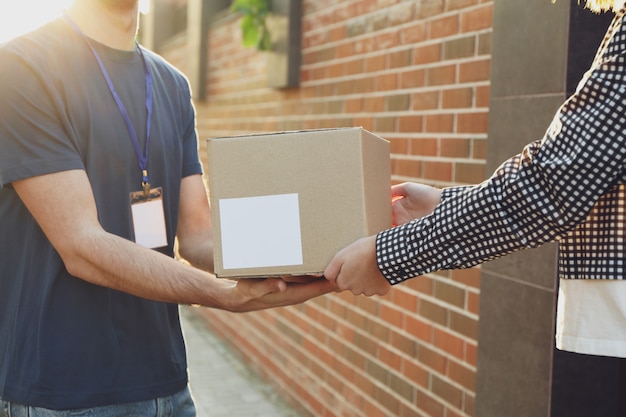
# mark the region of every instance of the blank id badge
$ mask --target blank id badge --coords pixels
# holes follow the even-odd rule
[[[131,209],[135,238],[135,242],[140,245],[152,249],[167,246],[167,240],[163,201],[163,192],[161,187],[152,189],[146,196],[145,191],[130,192],[130,199]]]

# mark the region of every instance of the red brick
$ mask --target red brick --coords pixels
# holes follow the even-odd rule
[[[371,15],[368,19],[369,23],[369,29],[374,32],[383,30],[389,27],[390,23],[388,14],[385,11]]]
[[[354,48],[354,44],[352,43],[345,43],[336,47],[336,58],[340,58],[339,59],[353,56],[355,53]]]
[[[478,267],[463,269],[450,271],[451,273],[451,279],[456,282],[469,286],[478,290],[480,286],[481,269]]]
[[[423,130],[423,126],[424,120],[423,116],[417,115],[410,116],[398,116],[398,132],[419,132]]]
[[[425,85],[425,78],[426,72],[420,68],[416,70],[406,71],[400,73],[400,88],[404,89],[411,88],[419,87]]]
[[[405,321],[405,326],[404,330],[408,333],[416,337],[421,340],[429,343],[432,342],[433,334],[433,328],[424,318],[415,314],[413,315],[407,315]],[[415,351],[411,353],[415,356]]]
[[[419,138],[411,141],[410,146],[410,155],[429,156],[436,156],[438,152],[438,141],[433,138]],[[431,287],[431,281],[420,278],[415,280],[411,280],[410,283],[415,285],[413,288],[425,288],[427,285],[430,292]]]
[[[374,402],[368,398],[364,398],[364,405],[362,409],[367,411],[367,417],[387,417],[388,413],[375,402]],[[344,414],[345,416],[350,415],[348,414]]]
[[[479,112],[477,113],[463,113],[458,115],[457,122],[457,129],[458,133],[487,133],[488,129],[488,112]]]
[[[493,37],[491,32],[487,33],[483,33],[478,35],[478,39],[477,54],[480,55],[490,55],[492,51],[493,47],[492,42],[493,44]]]
[[[468,393],[464,393],[464,405],[463,409],[466,415],[470,417],[476,416],[475,415],[475,396]]]
[[[493,21],[493,4],[488,4],[483,7],[472,9],[461,14],[461,30],[464,32],[471,32],[491,28]]]
[[[411,98],[410,94],[396,94],[390,95],[386,98],[386,107],[387,111],[393,112],[404,111],[408,111],[410,108],[410,104]]]
[[[348,309],[347,308],[346,317],[344,317],[357,327],[361,329],[364,325],[365,321],[365,316],[359,312],[352,308]]]
[[[450,323],[449,328],[473,340],[477,340],[478,332],[478,320],[475,318],[468,315],[459,313],[453,310],[450,314]]]
[[[368,38],[358,38],[355,42],[355,53],[361,55],[361,56],[368,53],[377,51],[375,38],[370,37]]]
[[[374,91],[374,87],[375,77],[366,77],[362,78],[354,79],[352,83],[352,90],[345,93],[348,94],[352,94],[355,92],[363,93],[361,94],[368,93]]]
[[[465,349],[465,344],[464,340],[452,334],[448,331],[440,330],[442,329],[434,328],[434,346],[447,353],[455,357],[460,359],[464,359]]]
[[[372,132],[376,130],[374,126],[374,119],[370,117],[354,117],[353,120],[353,126],[362,127],[367,130]]]
[[[472,6],[480,2],[478,1],[480,0],[448,0],[446,3],[446,9],[447,11],[451,11]]]
[[[393,154],[409,154],[409,139],[405,138],[390,138],[390,152]],[[393,296],[401,291],[391,291]]]
[[[396,26],[413,21],[415,17],[414,15],[415,7],[413,2],[403,2],[399,4],[389,8],[389,22],[390,26]]]
[[[429,37],[432,39],[442,38],[444,37],[451,36],[458,33],[459,29],[459,17],[455,15],[444,16],[444,17],[433,20],[430,24],[430,32]]]
[[[490,101],[490,90],[489,86],[478,86],[480,87],[476,87],[475,102],[475,106],[478,107],[489,107]]]
[[[330,64],[326,67],[326,71],[325,78],[336,78],[340,77],[344,75],[344,64],[340,63],[335,63],[337,64]]]
[[[418,409],[430,417],[444,417],[445,408],[443,404],[438,400],[434,398],[428,393],[418,391],[416,396],[416,400],[415,404]]]
[[[447,89],[442,92],[442,106],[444,109],[457,108],[455,109],[467,108],[471,108],[473,103],[473,96],[474,96],[472,88],[455,88],[453,89]]]
[[[364,71],[369,72],[375,72],[384,70],[386,68],[387,56],[382,54],[371,57],[364,58]]]
[[[416,406],[411,404],[411,405],[404,403],[400,403],[400,408],[399,413],[397,417],[414,417],[418,415],[420,415]]]
[[[324,32],[325,34],[326,42],[330,43],[342,40],[346,38],[346,30],[345,26],[341,26],[332,28]]]
[[[468,291],[467,298],[467,306],[466,308],[468,312],[478,315],[479,314],[479,310],[480,296],[478,293]]]
[[[473,150],[472,154],[472,158],[476,159],[485,160],[487,159],[487,140],[485,139],[474,139],[472,142],[472,146]]]
[[[319,63],[328,61],[332,60],[336,58],[336,49],[333,47],[329,47],[313,52],[311,55],[310,60],[307,60],[307,63]]]
[[[471,35],[461,38],[457,38],[446,41],[443,44],[443,59],[447,60],[464,59],[472,57],[476,54],[476,40],[475,36]]]
[[[474,367],[478,366],[477,365],[477,348],[476,344],[473,344],[467,343],[465,349],[466,349],[465,358],[465,362]]]
[[[364,103],[363,109],[367,112],[384,112],[385,101],[384,97],[379,96],[377,97],[366,97],[363,99]]]
[[[439,97],[440,95],[438,91],[427,91],[423,92],[415,93],[411,95],[411,110],[419,111],[424,110],[431,110],[439,108]]]
[[[483,60],[466,63],[461,64],[459,68],[459,82],[464,83],[480,81],[489,81],[490,77],[490,71],[491,59],[483,59]]]
[[[468,415],[464,413],[461,413],[451,408],[447,408],[446,411],[446,417],[467,417]]]
[[[403,44],[415,44],[419,42],[424,41],[427,37],[427,28],[426,24],[420,21],[414,21],[411,26],[401,28],[400,33],[400,42]]]
[[[402,360],[401,356],[395,351],[390,350],[387,345],[380,344],[378,348],[378,359],[388,368],[396,371],[400,371]]]
[[[389,324],[396,327],[403,328],[404,316],[403,312],[399,309],[390,306],[383,303],[380,307],[380,318]]]
[[[463,406],[463,392],[457,387],[453,385],[444,379],[440,378],[435,375],[432,380],[432,389],[433,393],[441,398],[448,403],[459,409]]]
[[[428,276],[424,276],[406,281],[402,284],[422,294],[431,295],[433,291],[433,280]],[[422,141],[418,139],[414,143],[418,143]],[[432,142],[432,139],[427,141]]]
[[[352,75],[359,74],[363,73],[364,63],[362,59],[354,59],[350,61],[348,61],[345,65],[345,71],[343,75]]]
[[[427,388],[429,383],[429,373],[424,367],[424,366],[414,359],[404,359],[403,364],[403,374],[412,381],[413,381],[415,385]]]
[[[357,297],[355,300],[355,304],[363,311],[372,315],[378,315],[380,308],[380,303],[379,298],[363,297]]]
[[[395,31],[390,32],[386,32],[380,33],[373,37],[374,47],[375,49],[380,51],[388,49],[397,47],[399,44],[399,34]]]
[[[394,329],[390,329],[390,333],[389,342],[392,347],[397,351],[402,352],[405,358],[407,356],[412,358],[416,356],[418,342],[414,337],[403,332],[397,331]]]
[[[395,117],[378,117],[374,119],[374,130],[377,132],[393,132],[396,130],[397,118]]]
[[[440,0],[422,0],[416,4],[416,19],[422,19],[431,17],[441,13],[444,11],[443,2]]]
[[[365,331],[374,338],[383,343],[389,342],[390,336],[392,329],[386,321],[368,320],[367,325]]]
[[[426,72],[426,84],[429,86],[452,85],[456,83],[456,75],[457,69],[455,65],[447,65],[439,67],[428,68]]]
[[[436,298],[446,303],[447,304],[462,308],[464,307],[465,303],[466,293],[464,289],[460,287],[455,285],[451,285],[448,281],[435,281],[434,294]]]
[[[398,398],[395,394],[391,393],[387,387],[375,387],[374,398],[380,403],[382,407],[386,408],[393,415],[397,415],[399,411],[399,406],[400,402]]]
[[[398,175],[408,177],[418,177],[421,173],[421,161],[392,158],[392,175]]]
[[[375,77],[375,87],[376,91],[380,92],[385,91],[394,90],[397,88],[398,80],[398,76],[394,73],[386,74]]]
[[[441,46],[438,44],[434,44],[432,45],[420,46],[415,48],[413,52],[413,65],[421,65],[441,61]]]
[[[363,109],[363,102],[361,98],[354,98],[350,99],[346,99],[345,102],[345,109],[346,113],[358,113],[362,111]]]
[[[476,385],[476,372],[475,370],[455,361],[450,361],[448,368],[448,375],[452,381],[456,382],[468,390],[474,392]]]
[[[413,50],[409,49],[399,51],[395,51],[388,54],[388,68],[395,69],[410,66],[412,62],[412,56]]]
[[[460,139],[454,138],[452,139],[442,139],[440,142],[440,156],[444,157],[461,158],[470,158],[470,146],[471,142],[466,139]]]
[[[442,375],[445,374],[447,367],[448,359],[438,351],[430,348],[425,345],[420,345],[417,357],[420,362]]]
[[[467,184],[476,184],[482,182],[485,178],[485,168],[484,164],[466,163],[456,162],[455,167],[454,182],[458,183]]]
[[[352,377],[350,378],[350,382],[356,386],[360,392],[364,393],[368,397],[372,396],[374,391],[374,384],[371,378],[367,375],[361,371],[359,371],[354,373]],[[347,363],[346,366],[350,366]]]
[[[393,304],[410,312],[415,312],[417,307],[417,296],[414,294],[409,292],[398,286],[391,291],[391,299]],[[394,142],[398,139],[392,141],[392,148]]]
[[[454,115],[450,114],[433,114],[425,116],[425,122],[424,131],[427,132],[449,133],[453,132],[454,128]]]
[[[419,314],[425,318],[434,322],[435,323],[445,326],[448,324],[448,309],[438,304],[422,299],[419,304]]]

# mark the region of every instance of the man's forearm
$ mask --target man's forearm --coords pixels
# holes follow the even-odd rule
[[[227,298],[225,290],[233,284],[219,281],[206,272],[178,261],[160,253],[140,246],[120,237],[101,231],[88,233],[82,237],[76,250],[64,258],[68,270],[71,274],[94,284],[108,287],[140,297],[166,302],[186,304],[199,304],[211,307],[226,308],[224,302]]]

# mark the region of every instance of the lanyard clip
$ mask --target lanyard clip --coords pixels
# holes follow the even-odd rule
[[[142,184],[144,196],[147,197],[150,195],[150,184],[148,176],[147,170],[143,170],[142,173],[143,175]]]

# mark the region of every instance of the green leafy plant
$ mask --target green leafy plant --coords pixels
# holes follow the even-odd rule
[[[267,25],[266,20],[269,13],[269,0],[234,0],[231,6],[232,11],[243,16],[241,23],[242,37],[243,35],[242,44],[246,47],[252,47],[262,51],[266,51],[271,49],[271,37]]]

